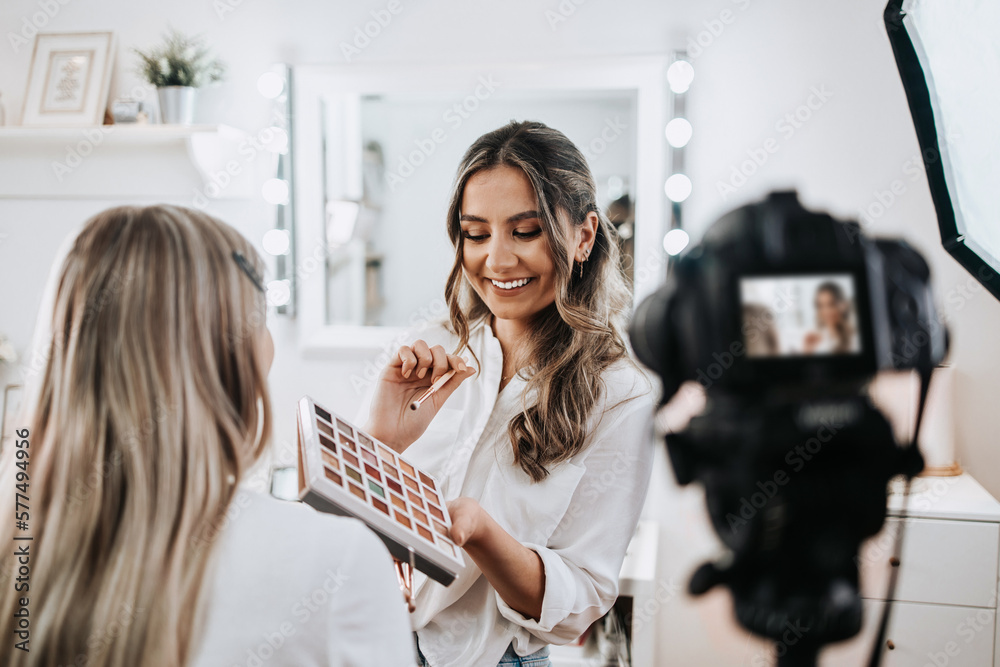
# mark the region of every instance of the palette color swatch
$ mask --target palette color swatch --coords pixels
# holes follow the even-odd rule
[[[318,405],[309,396],[299,400],[297,415],[299,446],[299,498],[321,511],[356,517],[363,521],[380,536],[392,555],[401,561],[409,562],[412,547],[416,568],[444,585],[450,584],[464,565],[462,551],[450,539],[450,520],[436,480],[408,462],[388,447],[330,411]]]

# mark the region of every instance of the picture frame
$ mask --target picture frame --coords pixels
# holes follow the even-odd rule
[[[113,32],[80,32],[76,33],[39,33],[35,40],[24,101],[21,123],[26,126],[90,126],[102,124],[107,104],[114,55],[115,41]]]

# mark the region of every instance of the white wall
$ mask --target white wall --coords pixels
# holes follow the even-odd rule
[[[922,175],[911,180],[911,158],[919,152],[881,21],[882,0],[843,0],[835,4],[782,0],[640,1],[562,0],[487,2],[483,0],[400,1],[403,8],[355,60],[442,63],[458,60],[553,59],[587,55],[667,52],[703,30],[704,49],[694,61],[697,77],[690,93],[690,117],[696,130],[687,157],[695,192],[686,207],[686,220],[696,236],[720,213],[776,187],[798,187],[806,204],[854,217],[899,179],[905,189],[870,228],[874,233],[905,236],[930,259],[939,296],[952,326],[958,448],[963,464],[996,495],[1000,495],[1000,456],[992,435],[1000,431],[1000,413],[994,408],[1000,361],[995,332],[1000,331],[1000,306],[940,249],[932,204]],[[228,82],[206,94],[199,121],[229,123],[254,133],[266,124],[269,110],[255,90],[256,77],[272,62],[344,63],[340,44],[388,3],[379,1],[278,3],[261,0],[176,0],[170,4],[121,0],[69,0],[44,28],[56,31],[111,29],[118,34],[120,46],[114,94],[131,88],[136,79],[127,47],[148,45],[168,23],[186,31],[204,33],[231,67]],[[0,268],[0,330],[12,337],[20,352],[26,352],[42,282],[61,236],[109,201],[0,202]],[[351,413],[360,398],[344,377],[364,372],[364,360],[302,358],[295,348],[295,323],[277,318],[270,324],[278,347],[271,379],[279,421],[275,438],[289,446],[294,438],[291,416],[295,398],[308,392]],[[6,37],[40,11],[36,0],[5,0],[0,7],[0,90],[9,115],[17,119],[30,58],[29,48],[14,53]],[[663,581],[683,585],[687,574],[679,568],[687,541],[711,542],[697,516],[661,512],[666,530]],[[771,137],[779,149],[725,201],[715,185]],[[775,125],[807,101],[813,87],[833,93],[791,137]],[[260,222],[252,201],[217,211],[250,234]],[[670,496],[665,467],[659,467],[655,497],[665,503]],[[660,614],[665,645],[684,636]],[[239,3],[222,17],[212,8]],[[566,20],[549,23],[562,6]],[[9,382],[13,371],[8,368],[0,379]],[[671,594],[669,605],[681,603]]]

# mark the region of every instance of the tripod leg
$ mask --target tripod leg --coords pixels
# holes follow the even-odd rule
[[[777,667],[816,667],[819,653],[819,647],[814,645],[800,643],[786,647],[787,651],[777,659]]]

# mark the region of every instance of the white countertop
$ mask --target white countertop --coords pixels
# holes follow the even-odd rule
[[[952,477],[918,477],[913,480],[911,491],[907,504],[907,512],[909,517],[994,522],[1000,522],[1000,503],[975,480],[968,473]],[[888,508],[888,516],[899,516],[903,506],[902,483],[894,479],[891,488],[893,492],[889,497]]]

